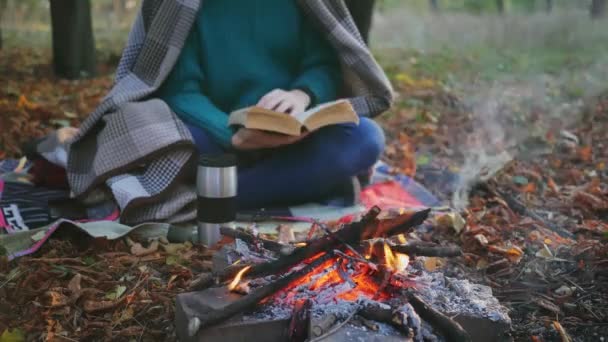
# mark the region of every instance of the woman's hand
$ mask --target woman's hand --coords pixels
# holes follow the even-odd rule
[[[281,89],[275,89],[270,92],[261,98],[257,105],[266,109],[291,114],[297,114],[305,111],[311,103],[311,99],[307,93],[301,90],[286,91]]]
[[[232,146],[238,150],[252,150],[274,148],[295,143],[301,140],[307,136],[307,132],[299,136],[293,136],[275,133],[252,129],[242,128],[237,131],[237,132],[232,138]]]

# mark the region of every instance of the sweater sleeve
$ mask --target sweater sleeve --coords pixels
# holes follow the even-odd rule
[[[306,22],[303,37],[303,51],[300,74],[292,84],[291,89],[302,89],[312,95],[311,106],[335,100],[338,95],[338,89],[340,85],[341,75],[340,64],[337,57],[336,52],[322,35],[314,28],[312,24]]]
[[[202,86],[205,76],[200,61],[200,42],[198,32],[195,26],[187,39],[176,64],[161,90],[161,96],[169,106],[184,122],[201,128],[211,135],[213,139],[225,147],[230,147],[231,139],[233,133],[228,124],[228,115],[217,107],[204,93]]]

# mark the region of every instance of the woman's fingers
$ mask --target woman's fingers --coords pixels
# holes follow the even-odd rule
[[[284,97],[284,91],[283,91],[279,89],[275,89],[267,94],[261,98],[257,105],[261,107],[266,109],[273,110],[279,103]]]
[[[275,110],[279,112],[286,113],[290,113],[294,108],[296,104],[292,101],[289,100],[291,99],[283,99],[278,105]]]

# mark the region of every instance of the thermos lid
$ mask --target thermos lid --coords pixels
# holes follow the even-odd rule
[[[232,167],[237,165],[237,157],[233,154],[202,154],[199,158],[199,166],[212,167],[222,168],[227,167]]]

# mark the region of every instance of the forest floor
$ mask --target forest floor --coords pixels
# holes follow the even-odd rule
[[[452,242],[463,247],[464,257],[453,260],[429,260],[428,265],[455,276],[466,277],[492,287],[496,296],[510,309],[516,341],[567,341],[567,334],[576,341],[594,341],[608,337],[608,253],[608,216],[608,97],[599,92],[588,93],[576,83],[557,78],[537,80],[511,79],[500,83],[483,81],[482,72],[473,70],[479,60],[450,58],[444,55],[425,55],[418,52],[397,52],[397,56],[385,55],[382,60],[399,96],[395,109],[380,118],[389,139],[384,159],[398,171],[413,176],[440,197],[459,208],[468,225],[460,232],[442,228],[422,239],[441,243]],[[125,241],[81,243],[60,239],[50,241],[36,255],[11,262],[0,261],[0,342],[27,335],[28,340],[43,338],[62,340],[106,339],[143,340],[173,340],[173,297],[187,288],[193,276],[209,268],[209,252],[190,245],[161,244],[157,250],[141,252],[141,246],[129,246]],[[17,157],[20,143],[65,125],[75,126],[92,110],[112,84],[111,72],[114,56],[100,66],[100,78],[76,81],[55,80],[51,72],[48,51],[22,48],[0,51],[0,158]],[[469,84],[464,87],[454,87],[454,78]],[[472,195],[456,197],[453,193]],[[455,72],[468,69],[465,75]]]

